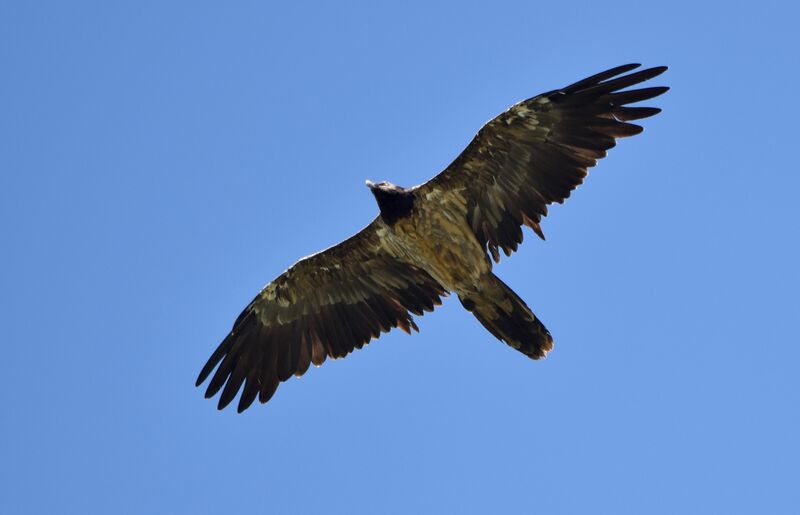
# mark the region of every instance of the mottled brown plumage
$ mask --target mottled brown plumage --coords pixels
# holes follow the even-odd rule
[[[456,293],[464,306],[495,336],[534,360],[545,356],[554,346],[549,332],[520,297],[494,275],[488,253],[498,262],[500,249],[509,256],[523,240],[521,225],[527,225],[544,239],[540,224],[549,204],[564,201],[619,138],[638,134],[643,128],[628,122],[658,114],[658,108],[626,106],[661,95],[669,88],[657,87],[621,91],[665,72],[665,66],[623,75],[640,65],[624,65],[519,103],[486,124],[452,164],[425,184],[407,190],[388,183],[368,184],[378,203],[381,214],[358,234],[331,248],[301,260],[265,287],[240,315],[232,329],[199,373],[198,386],[216,369],[205,394],[209,398],[222,389],[218,405],[221,410],[242,390],[237,410],[245,410],[256,398],[267,403],[281,381],[304,374],[311,364],[320,365],[327,357],[340,358],[397,326],[407,332],[418,329],[411,316],[433,310],[450,291]]]

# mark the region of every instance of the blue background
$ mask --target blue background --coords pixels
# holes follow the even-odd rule
[[[788,3],[503,2],[270,5],[266,2],[8,2],[0,3],[0,292],[2,350],[0,512],[7,513],[615,513],[797,513],[800,418],[798,262],[798,11]],[[417,185],[450,163],[484,122],[519,100],[629,61],[671,68],[653,83],[673,90],[652,102],[665,112],[644,122],[646,133],[620,143],[564,206],[555,206],[542,226],[549,240],[541,243],[529,230],[521,250],[495,269],[529,303],[555,336],[556,348],[545,361],[533,362],[492,338],[454,299],[420,320],[421,334],[391,333],[354,354],[284,383],[268,405],[220,412],[193,385],[197,372],[253,294],[298,258],[338,242],[370,221],[377,211],[364,179]]]

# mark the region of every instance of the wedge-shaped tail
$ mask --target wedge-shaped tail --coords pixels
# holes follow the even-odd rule
[[[543,358],[553,347],[553,341],[549,332],[520,297],[496,276],[490,273],[484,276],[477,290],[468,294],[459,296],[462,305],[474,315],[487,330],[499,339],[533,359]]]

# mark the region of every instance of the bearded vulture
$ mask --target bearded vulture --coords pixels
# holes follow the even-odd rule
[[[523,240],[523,224],[545,239],[540,224],[551,202],[562,203],[587,175],[587,171],[615,145],[616,139],[641,133],[644,128],[628,122],[649,117],[661,112],[655,107],[628,107],[665,93],[668,87],[627,88],[663,74],[667,67],[657,67],[629,73],[641,65],[631,64],[607,70],[565,87],[519,102],[484,125],[463,152],[442,172],[422,185],[406,189],[387,182],[367,182],[381,212],[372,222],[354,236],[322,252],[303,258],[266,286],[244,310],[200,372],[195,385],[200,386],[217,367],[204,396],[209,399],[222,389],[217,408],[225,408],[242,389],[237,411],[242,412],[257,398],[265,404],[284,380],[305,374],[310,364],[321,365],[327,357],[340,358],[397,326],[408,333],[418,329],[411,315],[434,310],[451,291],[491,334],[530,358],[541,359],[553,348],[552,336],[523,300],[493,273],[491,259],[498,263],[501,250],[508,257]]]

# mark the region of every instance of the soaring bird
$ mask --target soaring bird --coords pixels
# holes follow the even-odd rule
[[[242,389],[237,411],[242,412],[257,398],[264,404],[272,397],[280,382],[305,374],[311,363],[320,366],[328,357],[341,358],[396,326],[408,333],[418,329],[412,317],[434,309],[445,295],[455,292],[461,303],[491,334],[532,359],[543,358],[554,346],[549,332],[521,298],[492,272],[492,259],[499,263],[501,250],[508,257],[523,240],[523,224],[545,239],[540,225],[550,203],[562,203],[619,138],[641,133],[643,127],[629,122],[658,114],[660,108],[628,106],[664,94],[668,87],[625,89],[660,75],[667,67],[656,67],[629,73],[641,65],[629,64],[599,73],[573,84],[519,102],[484,125],[461,154],[439,174],[424,184],[407,189],[387,182],[367,182],[381,213],[359,233],[328,249],[301,259],[265,287],[236,319],[232,329],[201,369],[196,385],[202,384],[217,367],[204,396],[211,398],[222,388],[217,408],[224,409]]]

